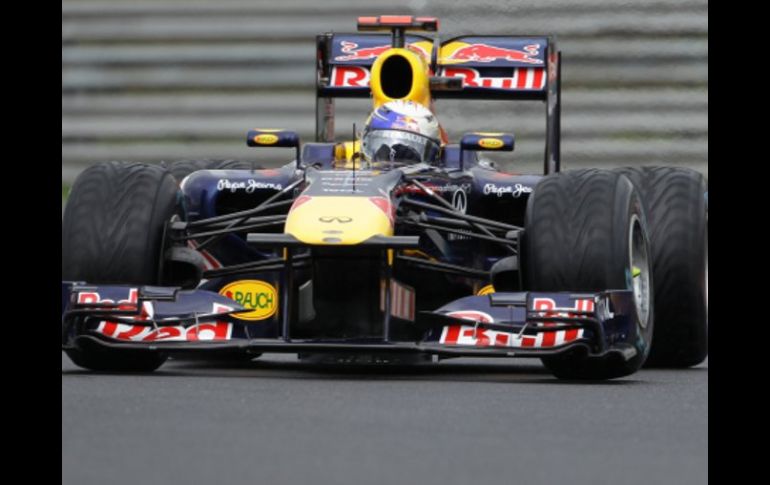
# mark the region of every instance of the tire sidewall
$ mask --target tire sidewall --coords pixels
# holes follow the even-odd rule
[[[651,343],[652,349],[646,365],[667,368],[684,368],[698,364],[706,358],[708,351],[708,304],[707,281],[708,253],[708,185],[702,174],[687,168],[667,166],[621,167],[613,170],[628,177],[635,185],[644,205],[648,222],[651,252],[653,263],[655,313],[656,327]]]
[[[633,290],[633,280],[631,254],[634,243],[632,239],[633,226],[636,220],[641,227],[644,251],[646,252],[648,265],[647,312],[646,323],[634,300],[633,311],[635,326],[634,346],[638,354],[626,363],[631,373],[641,367],[648,356],[650,351],[654,325],[654,307],[652,257],[650,249],[647,219],[641,197],[630,179],[621,175],[618,180],[618,190],[616,191],[613,227],[613,243],[615,261],[613,267],[618,268],[622,267],[624,271],[618,275],[622,278],[615,288]]]

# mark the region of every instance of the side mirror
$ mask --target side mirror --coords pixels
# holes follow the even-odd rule
[[[294,148],[296,151],[296,161],[298,169],[301,165],[301,159],[300,140],[299,136],[296,132],[287,130],[261,129],[255,129],[249,131],[247,135],[247,146],[252,147]]]
[[[464,170],[464,151],[471,151],[513,152],[515,143],[513,134],[497,133],[482,133],[470,133],[466,134],[461,138],[460,147],[461,151],[460,156],[460,170]]]

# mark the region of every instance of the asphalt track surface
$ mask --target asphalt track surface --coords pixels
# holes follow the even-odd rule
[[[71,484],[399,484],[647,484],[654,483],[701,484],[708,483],[708,362],[689,370],[645,370],[627,378],[599,383],[563,383],[552,378],[536,359],[502,360],[457,359],[408,368],[318,367],[300,363],[293,356],[269,355],[251,363],[232,365],[171,360],[152,375],[113,375],[82,372],[62,353],[62,484]]]

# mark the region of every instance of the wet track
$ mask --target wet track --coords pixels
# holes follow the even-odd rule
[[[501,360],[460,359],[412,368],[321,368],[298,364],[294,357],[270,355],[246,365],[230,366],[171,360],[153,375],[101,375],[81,372],[62,354],[62,484],[206,484],[223,483],[277,484],[445,484],[656,483],[707,484],[708,432],[708,364],[684,371],[646,370],[624,379],[601,383],[565,384],[552,378],[537,360]]]

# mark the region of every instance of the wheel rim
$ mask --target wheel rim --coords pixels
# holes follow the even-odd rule
[[[633,292],[634,300],[641,327],[645,328],[649,325],[650,311],[650,270],[648,250],[642,226],[638,217],[634,215],[631,222],[631,228],[629,233],[630,267],[628,273],[628,286]]]

